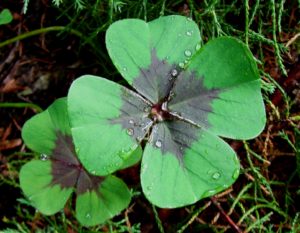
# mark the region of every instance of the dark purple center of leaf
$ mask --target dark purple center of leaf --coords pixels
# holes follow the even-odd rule
[[[94,191],[98,192],[99,186],[104,179],[103,177],[95,176],[87,172],[83,167],[79,160],[77,159],[72,138],[72,137],[68,135],[64,135],[57,131],[57,138],[55,142],[55,147],[50,157],[50,160],[52,164],[52,178],[51,185],[59,184],[61,188],[76,188],[76,193],[79,195],[88,191]]]
[[[140,69],[140,75],[134,79],[133,86],[139,94],[124,88],[122,97],[123,103],[119,117],[111,120],[111,124],[121,124],[123,128],[127,130],[128,134],[139,142],[145,138],[155,147],[160,149],[163,154],[170,153],[175,155],[181,162],[185,149],[190,148],[191,144],[198,139],[202,128],[208,129],[210,126],[207,119],[210,112],[212,112],[211,104],[214,99],[218,98],[220,91],[215,89],[209,89],[204,86],[203,82],[204,76],[197,76],[195,72],[192,73],[181,69],[175,64],[169,64],[167,61],[158,59],[155,49],[153,49],[151,58],[152,60],[151,64],[148,68]]]

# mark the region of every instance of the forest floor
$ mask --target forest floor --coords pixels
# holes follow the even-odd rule
[[[14,229],[19,232],[185,232],[300,232],[300,55],[300,33],[299,16],[300,2],[295,0],[272,0],[262,1],[240,0],[224,1],[218,0],[194,1],[190,0],[160,1],[90,1],[81,9],[80,0],[65,1],[58,8],[49,0],[30,0],[26,14],[23,13],[23,1],[1,0],[0,10],[7,8],[13,13],[13,22],[0,26],[0,232],[14,232],[6,229]],[[191,17],[198,23],[204,42],[216,37],[229,35],[248,42],[249,48],[257,59],[263,85],[262,90],[267,113],[267,124],[263,132],[255,139],[247,141],[227,140],[237,153],[242,165],[242,171],[237,181],[226,191],[211,198],[204,199],[191,206],[175,209],[162,209],[152,206],[143,196],[139,182],[139,165],[118,173],[135,193],[130,206],[118,216],[99,226],[89,228],[81,227],[75,219],[71,203],[61,212],[53,216],[44,216],[28,205],[20,189],[18,177],[21,166],[36,156],[24,144],[21,137],[22,125],[31,117],[47,107],[56,99],[67,95],[68,89],[73,80],[84,74],[92,74],[108,78],[122,83],[122,78],[115,69],[106,51],[104,40],[107,27],[113,22],[122,18],[140,18],[149,21],[162,15],[179,14]],[[40,31],[30,35],[35,29],[52,28]]]

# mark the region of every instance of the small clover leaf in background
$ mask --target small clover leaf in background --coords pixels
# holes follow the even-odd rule
[[[57,100],[45,111],[33,117],[27,121],[22,130],[22,136],[27,146],[33,150],[41,154],[41,160],[34,160],[29,162],[23,166],[20,172],[20,184],[24,193],[35,207],[44,214],[49,215],[54,214],[63,208],[72,192],[75,191],[77,196],[76,203],[76,216],[80,223],[87,226],[95,225],[101,223],[117,214],[128,206],[131,196],[127,187],[123,181],[111,175],[104,177],[96,176],[87,172],[83,167],[77,158],[71,136],[67,112],[66,98],[62,98]]]
[[[218,136],[244,140],[254,138],[263,130],[266,120],[264,106],[260,88],[260,80],[256,64],[250,51],[242,42],[230,37],[223,37],[210,41],[204,47],[200,46],[201,37],[197,25],[189,18],[173,15],[159,18],[148,23],[138,19],[128,19],[117,21],[110,26],[106,34],[106,46],[114,64],[132,89],[127,88],[104,78],[87,75],[74,81],[68,93],[68,109],[74,143],[79,150],[78,156],[86,169],[99,175],[106,175],[118,169],[124,158],[130,155],[140,144],[144,145],[144,149],[141,167],[141,180],[143,192],[152,203],[160,207],[172,208],[179,207],[194,203],[202,198],[213,195],[229,187],[238,178],[240,165],[236,154],[232,148]]]
[[[12,22],[13,18],[13,17],[10,11],[8,10],[10,9],[3,9],[0,13],[0,25],[10,24],[8,23]]]

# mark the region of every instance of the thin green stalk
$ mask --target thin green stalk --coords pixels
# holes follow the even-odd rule
[[[272,7],[272,27],[273,25],[272,29],[274,30],[272,30],[274,45],[275,53],[279,67],[284,75],[287,76],[287,71],[285,69],[283,62],[283,60],[280,54],[280,50],[278,44],[276,34],[276,13],[275,4],[274,0],[270,0]]]
[[[266,208],[270,209],[276,212],[285,218],[287,218],[288,217],[286,213],[285,213],[274,205],[273,206],[270,202],[270,204],[258,204],[254,206],[247,211],[246,212],[239,220],[237,224],[240,225],[245,219],[247,217],[253,212],[259,209]]]
[[[207,202],[204,206],[200,208],[196,211],[195,212],[186,224],[181,227],[177,232],[178,233],[183,233],[186,228],[193,223],[193,222],[200,213],[208,207],[211,203],[212,202]]]
[[[272,212],[271,212],[267,214],[261,218],[255,221],[251,224],[249,226],[245,231],[245,233],[249,232],[253,229],[261,229],[265,226],[264,225],[265,222],[270,220],[270,216],[274,213]]]
[[[7,102],[3,103],[0,103],[0,108],[30,108],[34,109],[38,112],[42,112],[43,110],[42,108],[35,104],[31,103],[14,103]]]
[[[163,0],[162,3],[160,14],[160,16],[163,16],[165,11],[165,6],[166,0]]]
[[[285,115],[286,117],[287,118],[288,118],[290,114],[290,110],[289,97],[281,86],[267,73],[261,70],[261,73],[271,81],[279,90],[282,93],[284,101],[286,105],[286,110],[287,110]]]
[[[112,24],[113,22],[113,9],[114,5],[113,7],[114,3],[113,0],[109,0],[109,23]]]
[[[248,47],[249,37],[249,0],[245,0],[245,42]]]
[[[147,0],[143,0],[144,16],[144,20],[147,21]]]
[[[81,38],[84,38],[84,36],[79,32],[73,29],[70,29],[64,26],[53,26],[49,27],[43,28],[38,29],[28,32],[21,34],[13,38],[7,40],[0,43],[0,48],[15,42],[34,36],[44,33],[50,32],[53,31],[69,31],[70,33],[75,35]]]
[[[252,187],[252,183],[247,184],[241,191],[240,191],[238,195],[234,200],[233,204],[232,204],[228,213],[228,215],[231,215],[233,212],[235,208],[236,204],[238,204],[238,203],[242,198],[244,194],[245,193]]]
[[[251,16],[249,20],[249,27],[250,27],[252,23],[257,12],[258,8],[260,4],[260,0],[256,0],[255,4],[253,8],[253,10]]]
[[[291,233],[295,233],[300,231],[300,226],[299,222],[300,222],[299,220],[300,212],[297,212],[293,220],[292,225]]]
[[[282,18],[282,14],[284,10],[284,6],[285,0],[281,0],[279,5],[278,18],[278,32],[281,33],[282,31],[281,24]]]
[[[164,229],[162,223],[160,219],[157,211],[154,205],[152,205],[152,207],[154,214],[158,229],[159,229],[160,233],[164,233]]]

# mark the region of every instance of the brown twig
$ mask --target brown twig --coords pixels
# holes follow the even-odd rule
[[[218,208],[221,213],[225,218],[227,221],[232,227],[232,228],[236,230],[236,232],[240,233],[244,233],[243,232],[235,223],[230,217],[224,210],[219,203],[218,203],[216,198],[215,197],[211,197],[211,200],[216,207]]]
[[[128,214],[133,211],[132,210],[132,209],[135,204],[132,205],[126,209],[126,210],[124,214],[125,215],[125,219],[128,230],[129,233],[133,233],[132,232],[131,226],[132,228],[131,224],[129,220]]]

